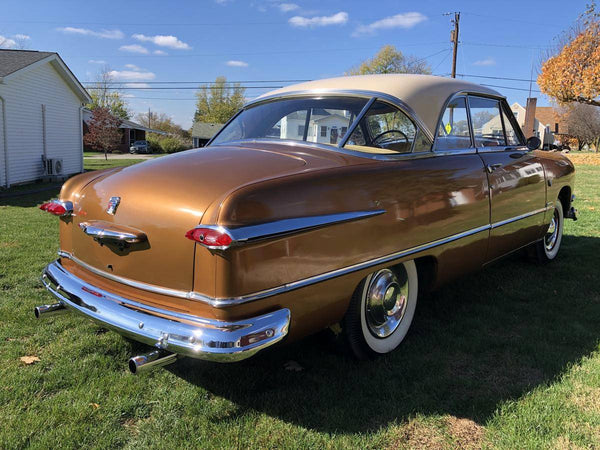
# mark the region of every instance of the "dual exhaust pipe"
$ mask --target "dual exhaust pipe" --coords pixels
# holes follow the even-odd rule
[[[148,353],[129,358],[128,365],[129,370],[133,375],[151,371],[156,368],[165,366],[173,363],[179,358],[178,354],[172,353],[162,350],[154,350]],[[67,311],[66,307],[61,303],[56,303],[52,304],[42,305],[34,308],[34,316],[38,319]]]

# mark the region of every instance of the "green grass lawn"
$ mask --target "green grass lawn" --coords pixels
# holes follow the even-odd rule
[[[515,256],[461,279],[420,301],[412,328],[404,344],[395,353],[372,362],[358,363],[344,355],[335,341],[324,334],[259,354],[256,358],[236,364],[220,365],[187,359],[137,378],[126,370],[127,358],[146,349],[75,315],[65,314],[36,322],[32,307],[53,301],[39,283],[40,271],[57,256],[57,219],[36,209],[38,204],[57,195],[57,190],[0,200],[0,448],[76,448],[85,447],[176,448],[284,447],[455,448],[599,448],[600,440],[600,166],[578,166],[576,190],[580,221],[567,221],[559,260],[541,267]],[[285,371],[284,364],[292,359],[304,368],[300,372]],[[21,356],[37,356],[41,361],[29,366],[20,361]]]
[[[135,156],[132,156],[132,159],[116,159],[110,160],[84,158],[84,168],[86,171],[93,170],[98,170],[115,167],[127,166],[142,162],[146,160],[142,159],[135,159]]]

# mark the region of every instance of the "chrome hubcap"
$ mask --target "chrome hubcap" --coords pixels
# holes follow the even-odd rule
[[[408,276],[403,265],[400,265],[397,274],[388,269],[384,269],[377,272],[372,278],[367,291],[366,304],[366,320],[369,330],[375,337],[384,338],[392,334],[399,326],[406,310],[408,297]]]
[[[551,251],[554,247],[556,243],[559,233],[559,212],[555,209],[550,225],[546,233],[544,240],[546,250]]]

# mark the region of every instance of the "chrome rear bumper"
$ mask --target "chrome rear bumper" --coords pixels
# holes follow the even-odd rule
[[[231,362],[246,359],[262,349],[279,341],[287,334],[290,320],[290,310],[282,309],[263,315],[235,322],[219,321],[157,308],[124,298],[96,287],[84,281],[65,270],[57,259],[47,266],[42,275],[42,282],[48,291],[54,295],[63,306],[86,316],[102,325],[134,340],[185,356],[221,362]]]

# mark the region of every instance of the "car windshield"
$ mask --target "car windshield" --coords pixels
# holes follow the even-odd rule
[[[245,139],[295,140],[334,145],[338,144],[369,99],[364,98],[342,97],[322,97],[320,98],[294,98],[262,103],[244,110],[223,129],[214,140],[212,144],[218,144]]]
[[[135,140],[134,145],[146,145],[146,141],[136,141]]]

